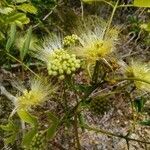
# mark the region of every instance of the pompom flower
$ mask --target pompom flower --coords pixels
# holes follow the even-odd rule
[[[39,105],[44,102],[48,100],[48,99],[52,97],[56,90],[57,89],[56,86],[53,86],[49,83],[48,83],[47,79],[32,79],[30,83],[30,88],[29,90],[25,88],[16,87],[23,93],[21,95],[17,97],[16,107],[18,110],[23,109],[29,109],[30,107]]]
[[[150,84],[146,83],[147,82],[149,82],[150,83],[150,64],[148,64],[137,62],[132,61],[131,65],[127,66],[126,69],[126,75],[129,77],[133,77],[133,78],[145,81],[146,82],[139,81],[135,80],[134,82],[137,88],[150,92]]]
[[[77,58],[75,54],[70,54],[68,50],[64,49],[63,44],[63,42],[60,37],[56,36],[52,36],[50,40],[45,41],[43,49],[41,50],[39,55],[42,60],[46,63],[49,75],[56,76],[58,76],[60,80],[65,78],[65,75],[69,75],[74,73],[79,67],[80,69],[80,60],[78,59]]]
[[[114,29],[111,29],[106,33],[105,34],[106,30],[107,24],[103,22],[96,22],[96,23],[92,25],[88,23],[87,26],[84,27],[80,29],[78,37],[79,37],[79,43],[81,44],[81,48],[80,46],[78,51],[77,49],[77,54],[85,59],[89,61],[89,62],[98,60],[102,58],[105,58],[112,53],[115,49],[115,45],[117,40],[118,30],[113,28]],[[91,19],[90,21],[92,21]]]

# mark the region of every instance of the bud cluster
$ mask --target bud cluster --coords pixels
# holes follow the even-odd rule
[[[73,45],[77,42],[78,38],[78,36],[74,34],[70,35],[72,36],[66,36],[63,41],[63,45],[65,46],[69,46]]]
[[[65,75],[69,75],[73,73],[79,68],[80,68],[80,60],[76,58],[76,55],[72,54],[70,54],[66,51],[63,49],[57,49],[59,50],[54,50],[52,54],[50,56],[50,60],[47,64],[48,71],[49,75],[55,76],[59,76],[59,78],[63,80],[65,77]]]
[[[96,98],[98,99],[93,99],[90,104],[90,108],[92,112],[93,111],[95,114],[99,114],[99,115],[103,114],[109,110],[111,106],[111,103],[109,99],[102,99]]]
[[[26,150],[46,150],[45,137],[43,134],[44,133],[38,133],[33,137],[30,147]]]

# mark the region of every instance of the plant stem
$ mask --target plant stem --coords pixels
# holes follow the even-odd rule
[[[94,0],[94,2],[103,2],[109,5],[109,6],[114,7],[114,5],[112,3],[105,0]],[[89,0],[86,2],[93,2],[93,0]]]
[[[40,79],[40,76],[33,71],[26,65],[21,61],[20,60],[16,58],[12,55],[8,53],[6,53],[7,55],[19,63],[27,69],[37,77]]]
[[[135,126],[136,122],[135,113],[134,107],[133,98],[131,94],[136,88],[137,87],[133,87],[130,92],[126,93],[128,94],[131,105],[132,110],[133,124],[131,129],[132,130],[130,131],[135,130]]]
[[[134,78],[125,78],[115,79],[113,80],[120,81],[126,81],[124,80],[137,81],[143,82],[149,84],[150,84],[150,81],[144,80],[145,79],[136,78],[132,77]]]
[[[113,10],[107,25],[105,32],[103,36],[103,38],[104,40],[110,28],[113,18],[117,8],[119,1],[120,0],[117,0],[116,4],[113,6]],[[95,67],[94,68],[94,72],[92,77],[92,81],[94,79],[95,80],[94,83],[96,81],[97,82],[99,70],[99,65],[100,65],[99,61],[96,61]]]
[[[105,130],[101,129],[94,128],[87,125],[84,125],[84,129],[85,127],[86,129],[94,131],[98,133],[102,133],[108,135],[108,136],[112,136],[125,139],[125,140],[129,141],[133,141],[143,143],[150,144],[150,142],[143,141],[136,139],[130,138],[127,136],[125,136],[113,133]]]
[[[78,118],[77,120],[78,116],[76,111],[74,117],[74,124],[75,134],[77,145],[77,149],[80,150],[81,150],[80,140],[79,140],[78,127]]]
[[[107,34],[110,28],[113,18],[118,6],[119,0],[117,0],[116,4],[114,5],[112,13],[107,25],[107,26],[103,39],[105,39],[105,37]]]
[[[98,80],[99,71],[100,67],[99,69],[100,64],[99,60],[98,62],[97,60],[94,68],[94,72],[92,76],[92,80],[93,84],[97,84]]]
[[[128,7],[138,7],[131,4],[127,4],[129,5],[121,5],[117,6],[117,8]]]

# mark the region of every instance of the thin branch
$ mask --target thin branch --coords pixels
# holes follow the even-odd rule
[[[94,2],[103,2],[107,4],[112,7],[114,7],[114,5],[112,3],[105,0],[94,0]],[[93,2],[93,0],[88,0],[85,2]]]
[[[118,79],[114,79],[114,80],[119,81],[126,81],[124,80],[137,81],[143,82],[149,84],[150,84],[150,81],[144,80],[145,79],[135,78],[122,78]]]
[[[94,128],[87,125],[82,125],[83,127],[89,130],[90,130],[94,131],[98,133],[102,133],[108,135],[108,136],[112,136],[125,139],[125,140],[138,142],[148,144],[150,144],[150,142],[142,141],[137,139],[129,138],[129,137],[117,134],[111,132],[101,129]]]
[[[77,145],[77,149],[80,150],[81,150],[80,140],[79,139],[78,129],[78,125],[77,112],[75,112],[74,119],[74,126],[75,134]]]
[[[55,5],[48,14],[46,14],[42,20],[43,21],[45,21],[53,12],[58,5]],[[38,23],[37,24],[32,27],[35,28],[40,25],[40,22]]]
[[[4,86],[0,83],[0,87],[1,95],[7,96],[6,97],[10,100],[11,100],[13,104],[15,104],[17,100],[17,98],[7,91]]]
[[[20,60],[16,58],[12,55],[8,53],[6,53],[7,55],[13,59],[18,62],[32,73],[37,77],[40,79],[40,76],[33,71],[26,65],[21,61]]]

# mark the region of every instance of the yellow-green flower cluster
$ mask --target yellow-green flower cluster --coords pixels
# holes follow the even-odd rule
[[[137,88],[150,92],[150,83],[149,85],[150,81],[150,65],[148,64],[146,64],[142,63],[144,64],[137,62],[132,62],[131,65],[126,68],[126,72],[127,76],[132,78],[132,77],[136,79],[134,82]],[[138,79],[141,80],[142,81],[138,81]]]
[[[113,45],[112,41],[102,40],[95,40],[97,41],[92,41],[94,42],[89,45],[85,46],[83,50],[84,56],[86,58],[90,60],[95,60],[93,61],[98,60],[100,60],[98,59],[103,58],[110,54],[113,50]]]
[[[57,49],[59,50],[55,50],[51,53],[49,57],[49,61],[47,63],[47,67],[49,75],[55,76],[59,76],[60,79],[64,79],[65,77],[65,75],[69,75],[74,73],[79,67],[80,69],[80,60],[75,57],[77,56],[73,54],[69,54],[66,50],[62,49]]]
[[[74,34],[70,35],[72,36],[66,36],[63,40],[63,45],[66,46],[70,46],[75,45],[75,44],[78,40],[78,36]]]
[[[53,95],[56,90],[56,87],[53,86],[44,79],[34,79],[31,81],[30,90],[25,89],[22,91],[22,95],[17,98],[16,107],[18,110],[23,109],[27,109],[33,106],[35,106],[39,105],[43,102],[47,100]]]
[[[79,31],[77,31],[77,33],[79,41],[80,44],[78,48],[76,48],[77,52],[76,54],[80,57],[87,61],[87,62],[91,63],[104,58],[108,58],[110,55],[115,49],[116,42],[118,39],[118,30],[117,28],[113,28],[107,29],[107,24],[105,22],[103,23],[97,19],[96,20],[98,21],[96,21],[89,19],[90,22],[87,21],[85,26],[81,25],[82,26],[84,27],[80,28],[79,26]],[[107,33],[106,31],[107,30]]]
[[[30,147],[25,150],[46,150],[47,149],[46,145],[46,141],[45,136],[41,133],[37,133],[33,138],[30,146],[28,146]]]

